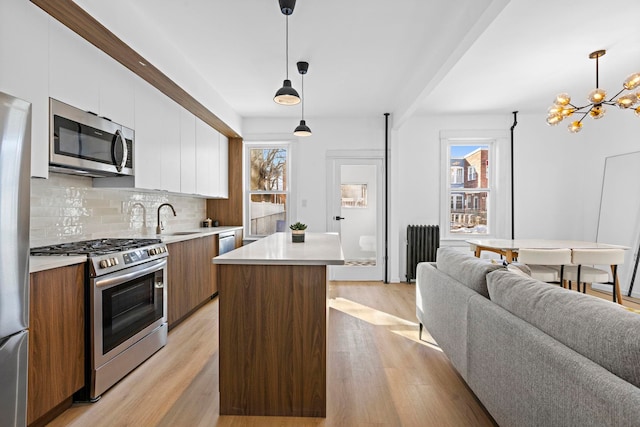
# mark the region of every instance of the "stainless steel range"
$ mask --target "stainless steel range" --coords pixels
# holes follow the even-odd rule
[[[167,247],[158,239],[99,239],[35,248],[31,248],[31,255],[88,255],[87,267],[86,298],[88,306],[87,315],[88,339],[86,388],[78,399],[94,401],[103,393],[166,344],[167,338]]]

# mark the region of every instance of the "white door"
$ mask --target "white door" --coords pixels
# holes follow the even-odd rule
[[[384,280],[383,247],[383,227],[384,223],[383,212],[384,201],[383,190],[383,159],[374,157],[328,157],[328,193],[327,229],[340,235],[346,265],[330,267],[330,280]]]

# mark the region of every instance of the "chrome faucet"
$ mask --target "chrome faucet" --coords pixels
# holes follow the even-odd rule
[[[167,203],[163,203],[158,207],[157,212],[157,221],[156,234],[161,234],[161,233],[164,228],[160,220],[160,211],[162,207],[166,206],[170,207],[172,211],[174,216],[176,216],[176,213],[174,208],[171,204]]]

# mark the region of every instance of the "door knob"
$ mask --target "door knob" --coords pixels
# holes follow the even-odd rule
[[[336,216],[335,215],[334,220],[339,220],[337,221],[342,220],[346,218],[340,216]]]

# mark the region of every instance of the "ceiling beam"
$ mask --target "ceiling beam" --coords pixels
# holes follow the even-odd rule
[[[239,137],[238,133],[231,128],[224,122],[147,60],[130,47],[73,1],[69,0],[31,0],[31,2],[42,9],[51,16],[133,72],[200,119],[221,133],[230,138],[235,138]]]

